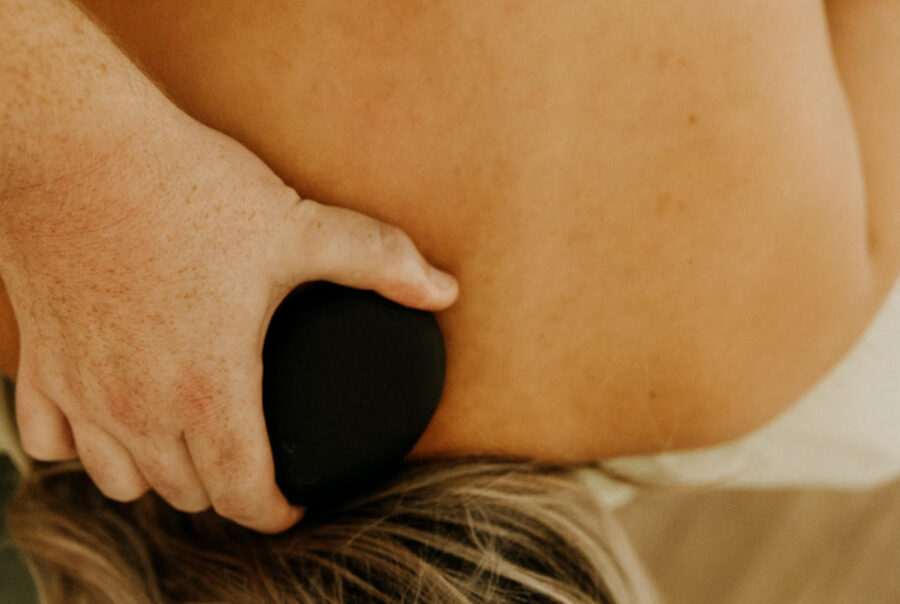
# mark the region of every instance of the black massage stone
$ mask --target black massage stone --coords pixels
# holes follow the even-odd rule
[[[274,314],[266,336],[263,353],[263,400],[265,417],[274,458],[277,483],[291,503],[306,505],[331,503],[360,492],[396,472],[429,423],[442,394],[445,370],[445,351],[439,327],[432,313],[406,308],[369,291],[348,288],[325,282],[302,284],[285,298]]]

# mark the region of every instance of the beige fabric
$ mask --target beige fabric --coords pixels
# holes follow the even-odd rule
[[[900,596],[900,480],[871,490],[856,491],[814,490],[706,490],[689,494],[666,493],[642,494],[617,513],[656,584],[671,604],[898,604]]]

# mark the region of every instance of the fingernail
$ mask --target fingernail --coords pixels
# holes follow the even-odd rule
[[[453,287],[456,281],[453,277],[432,267],[429,267],[429,276],[432,282],[440,289],[449,289]]]

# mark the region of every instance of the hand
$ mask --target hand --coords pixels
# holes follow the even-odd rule
[[[21,332],[21,357],[17,381],[17,418],[24,447],[35,459],[56,460],[78,456],[98,487],[111,499],[133,500],[152,488],[178,509],[193,513],[211,506],[221,515],[261,532],[283,531],[299,519],[303,510],[290,506],[276,486],[261,402],[261,350],[268,322],[283,297],[301,281],[326,280],[375,291],[401,304],[435,311],[449,306],[457,298],[457,282],[430,266],[402,231],[354,212],[301,199],[249,151],[231,139],[186,118],[144,141],[130,138],[118,151],[87,169],[19,193],[29,197],[19,227],[6,236],[3,271]]]

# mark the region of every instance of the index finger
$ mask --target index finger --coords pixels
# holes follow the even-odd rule
[[[214,510],[220,515],[246,527],[264,533],[277,533],[290,528],[303,517],[304,509],[290,504],[281,492],[275,481],[274,465],[261,404],[261,392],[256,390],[244,399],[218,404],[215,416],[186,427],[184,435],[191,457]]]

